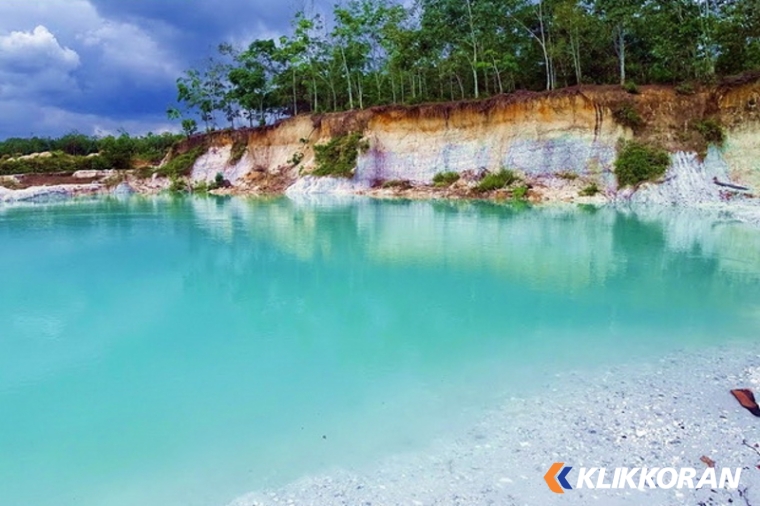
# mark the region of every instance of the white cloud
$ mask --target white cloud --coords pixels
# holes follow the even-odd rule
[[[0,69],[18,69],[22,71],[36,70],[53,67],[65,71],[72,71],[80,65],[80,59],[78,53],[69,48],[61,46],[56,38],[45,26],[39,25],[32,32],[14,31],[8,35],[0,36]]]
[[[53,98],[78,92],[78,86],[71,73],[80,66],[80,58],[77,52],[60,44],[55,35],[44,26],[39,25],[30,32],[14,31],[6,35],[0,35],[0,99],[9,99],[35,96]]]
[[[99,49],[102,53],[102,63],[110,67],[116,67],[137,76],[156,77],[165,76],[173,79],[178,73],[172,57],[147,33],[134,24],[105,21],[100,26],[82,34],[77,37],[85,46]]]

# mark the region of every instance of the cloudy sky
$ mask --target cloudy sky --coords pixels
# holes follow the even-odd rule
[[[243,44],[255,37],[275,37],[287,31],[292,14],[308,0],[0,0],[0,139],[14,136],[57,135],[74,130],[89,134],[116,132],[120,127],[137,134],[174,128],[163,113],[175,97],[174,82],[183,70],[200,63],[222,41]],[[316,0],[317,4],[332,5],[330,0]]]

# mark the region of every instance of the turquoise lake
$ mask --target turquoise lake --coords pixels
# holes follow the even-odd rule
[[[425,449],[434,439],[452,437],[501,399],[538,392],[559,370],[592,371],[611,365],[651,362],[670,352],[755,340],[760,329],[760,230],[691,211],[667,209],[645,213],[578,207],[531,208],[489,203],[393,202],[362,200],[290,201],[168,197],[97,200],[0,209],[0,505],[14,506],[222,506],[250,491],[280,486],[304,476],[339,469],[360,470],[389,455]]]

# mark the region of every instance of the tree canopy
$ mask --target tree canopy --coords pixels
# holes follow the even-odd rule
[[[710,82],[722,75],[736,74],[760,67],[760,0],[418,0],[410,7],[396,0],[348,0],[336,5],[328,19],[315,12],[299,11],[294,15],[290,34],[279,38],[255,40],[241,49],[225,43],[201,68],[188,70],[177,80],[178,106],[168,109],[171,118],[180,119],[187,135],[198,130],[198,119],[207,130],[223,126],[236,127],[241,121],[251,126],[289,115],[329,112],[387,104],[408,104],[476,98],[522,89],[541,90],[583,84]]]

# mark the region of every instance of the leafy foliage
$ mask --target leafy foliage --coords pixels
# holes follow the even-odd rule
[[[714,81],[719,75],[729,75],[760,68],[760,15],[756,0],[683,0],[663,2],[632,0],[465,0],[348,0],[336,3],[326,22],[320,14],[299,10],[292,19],[290,32],[276,39],[258,39],[243,47],[220,44],[218,54],[200,67],[188,70],[177,82],[178,107],[169,108],[170,118],[183,121],[188,136],[197,130],[196,117],[208,131],[225,124],[233,127],[242,118],[252,127],[302,113],[321,113],[388,104],[408,104],[485,97],[522,89],[554,89],[564,85],[618,83],[631,93],[638,93],[637,84]]]
[[[314,146],[316,167],[313,174],[317,176],[331,176],[349,178],[353,176],[359,152],[365,147],[362,141],[362,134],[358,132],[353,132],[348,134],[333,137],[328,143]]]
[[[147,161],[155,162],[160,161],[168,151],[182,136],[166,133],[158,135],[150,133],[141,137],[132,137],[125,133],[115,136],[96,137],[83,135],[77,132],[71,132],[59,138],[32,137],[27,139],[21,138],[10,138],[0,142],[0,157],[16,157],[45,152],[59,152],[74,156],[85,156],[100,153],[117,160],[125,155]]]
[[[243,140],[236,140],[232,146],[230,157],[228,162],[230,165],[234,165],[238,163],[242,159],[246,152],[247,148],[247,142]]]
[[[459,181],[460,177],[459,173],[453,171],[444,172],[438,173],[433,177],[433,182],[435,186],[440,187],[447,187]]]
[[[141,137],[132,137],[125,133],[118,136],[92,137],[73,132],[58,138],[46,138],[34,137],[27,139],[13,138],[0,142],[0,174],[8,174],[73,172],[79,170],[130,170],[136,160],[151,163],[158,163],[181,137],[173,134],[149,135]],[[28,156],[45,153],[40,156]]]
[[[694,125],[695,129],[700,133],[707,143],[722,146],[725,141],[725,131],[721,123],[717,119],[709,118],[699,122]]]
[[[580,196],[587,197],[591,197],[595,196],[600,193],[600,189],[597,183],[591,183],[586,186],[580,191]]]
[[[164,165],[157,170],[158,174],[175,179],[180,177],[189,175],[197,159],[205,152],[206,148],[205,146],[201,145],[185,153],[175,156]]]
[[[530,189],[525,185],[521,185],[514,188],[512,192],[512,199],[518,201],[523,201],[527,199],[528,190]]]
[[[171,193],[176,193],[181,194],[186,193],[192,190],[187,181],[183,178],[176,175],[170,175],[170,184],[167,190]]]
[[[518,176],[512,171],[503,169],[499,171],[500,172],[487,174],[480,182],[476,188],[480,192],[487,192],[507,187],[519,180]]]
[[[646,181],[652,181],[664,176],[670,163],[670,158],[667,151],[659,147],[635,141],[621,142],[620,150],[615,165],[615,170],[620,187],[635,186]]]
[[[644,121],[632,103],[627,102],[620,105],[613,110],[613,116],[617,122],[624,126],[631,128],[635,131],[644,126]]]
[[[628,93],[631,94],[636,95],[640,94],[640,91],[636,83],[632,81],[628,81],[623,85],[623,89]]]

